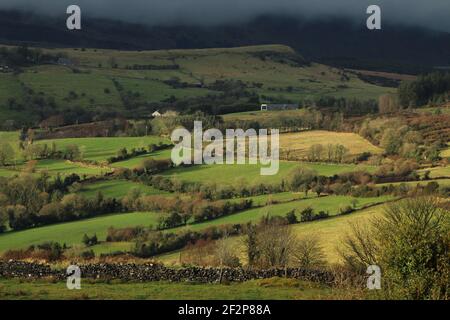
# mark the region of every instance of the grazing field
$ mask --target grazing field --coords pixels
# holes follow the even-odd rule
[[[292,279],[273,278],[267,279],[253,280],[241,283],[218,284],[185,283],[163,282],[129,283],[114,281],[108,283],[86,279],[82,283],[82,290],[67,290],[66,282],[56,282],[44,280],[34,280],[0,279],[0,299],[17,300],[58,300],[97,299],[101,300],[110,299],[125,300],[129,299],[138,300],[160,300],[164,299],[173,300],[234,300],[238,299],[247,300],[273,300],[330,299],[335,291],[323,285]]]
[[[141,166],[144,160],[152,158],[153,159],[170,159],[171,157],[171,153],[172,149],[163,149],[165,150],[160,150],[153,152],[150,154],[141,155],[136,157],[131,158],[123,161],[116,162],[111,164],[112,167],[132,169]]]
[[[106,167],[102,167],[88,166],[83,164],[71,162],[64,160],[59,160],[48,159],[44,160],[38,160],[36,167],[36,171],[47,171],[49,174],[54,175],[59,174],[63,176],[68,175],[74,173],[80,176],[93,176],[102,175],[106,173],[111,171],[111,169]]]
[[[40,140],[36,143],[51,145],[55,142],[57,150],[62,150],[69,145],[77,145],[82,153],[85,160],[95,160],[100,161],[105,160],[109,157],[116,156],[118,151],[122,148],[127,148],[128,152],[133,148],[140,148],[144,147],[146,148],[151,144],[157,144],[160,142],[168,142],[167,140],[156,136],[146,136],[142,137],[107,137],[85,138],[72,138],[62,139]]]
[[[448,148],[442,151],[440,155],[441,157],[446,158],[450,158],[450,144],[447,144]]]
[[[156,225],[159,214],[147,212],[136,212],[132,213],[116,214],[102,216],[89,219],[46,226],[37,228],[14,232],[8,232],[0,235],[0,253],[10,249],[25,248],[33,244],[37,244],[48,241],[55,241],[61,243],[66,243],[67,245],[80,244],[83,236],[85,233],[91,236],[95,233],[101,241],[105,240],[108,228],[112,226],[119,228],[134,226],[145,226]]]
[[[346,215],[335,216],[331,218],[318,220],[310,222],[303,222],[291,226],[295,234],[299,237],[317,237],[320,245],[324,253],[326,261],[331,264],[340,262],[340,257],[337,248],[340,244],[343,238],[350,230],[350,225],[354,223],[367,223],[372,217],[379,216],[383,210],[385,204],[381,204]],[[180,261],[180,255],[183,255],[185,250],[178,250],[178,251],[157,256],[156,259],[167,265],[179,265]],[[245,252],[245,248],[243,245],[243,236],[231,237],[227,239],[239,254],[241,261],[245,263],[247,259]]]
[[[366,224],[372,218],[381,214],[385,205],[380,205],[372,207],[347,215],[335,217],[331,219],[320,220],[294,225],[293,229],[296,234],[301,237],[306,237],[317,236],[320,244],[329,263],[336,263],[340,261],[338,249],[344,236],[351,231],[351,224],[357,223]]]
[[[170,193],[160,190],[154,188],[140,183],[136,183],[126,180],[107,180],[88,184],[84,184],[82,188],[79,193],[88,197],[94,197],[100,191],[105,197],[114,198],[121,198],[127,195],[130,190],[135,189],[139,190],[142,195],[154,195],[156,194],[161,195],[166,194],[170,195]]]
[[[440,167],[435,167],[427,169],[419,170],[418,173],[422,175],[423,174],[427,171],[429,171],[430,172],[429,177],[432,178],[450,177],[450,165],[448,165],[444,167],[438,166]]]
[[[20,174],[20,171],[14,170],[12,169],[14,168],[0,168],[0,177],[11,177],[15,175]]]
[[[106,236],[107,229],[112,226],[118,228],[137,226],[145,226],[156,225],[158,222],[159,213],[141,212],[130,213],[107,215],[79,221],[63,223],[21,231],[0,234],[0,252],[10,249],[19,248],[24,248],[32,244],[36,244],[48,241],[54,241],[68,244],[66,245],[80,244],[83,236],[86,233],[90,235],[96,234],[100,241],[104,241]],[[273,215],[284,215],[289,211],[294,209],[301,210],[309,206],[314,208],[315,212],[322,210],[329,211],[330,215],[334,215],[338,214],[341,207],[350,206],[353,198],[348,196],[328,196],[319,198],[305,199],[277,204],[261,208],[257,208],[244,211],[213,220],[172,229],[169,231],[178,231],[188,228],[192,230],[200,230],[211,226],[215,226],[227,224],[240,224],[250,222],[258,222],[260,219],[268,214]],[[386,197],[370,198],[357,198],[356,208],[369,204],[383,202],[391,199],[393,197],[387,196]]]
[[[17,131],[0,131],[0,144],[4,142],[9,144],[12,148],[14,151],[14,155],[18,161],[22,159],[21,149],[20,151],[19,147],[19,132]]]
[[[219,182],[225,184],[238,184],[277,183],[284,179],[288,179],[293,169],[300,167],[305,167],[316,171],[319,175],[330,176],[347,172],[362,170],[366,170],[372,172],[376,170],[376,167],[372,166],[348,164],[307,163],[288,161],[280,161],[279,171],[276,175],[266,176],[260,176],[260,170],[261,166],[248,164],[242,165],[234,164],[212,165],[201,165],[185,168],[174,168],[163,173],[162,175],[174,177],[184,181],[208,183],[212,183]]]
[[[175,230],[181,229],[200,230],[213,226],[232,224],[244,224],[250,222],[259,222],[264,216],[285,216],[290,210],[296,210],[296,214],[299,220],[300,218],[299,211],[309,207],[313,208],[316,214],[320,211],[328,212],[332,216],[338,215],[340,209],[348,206],[352,206],[352,200],[357,199],[356,209],[357,209],[370,204],[381,203],[393,199],[393,197],[389,196],[366,198],[354,198],[350,196],[327,196],[325,197],[317,197],[271,205],[260,208],[251,209],[229,215],[213,220],[172,229]]]
[[[335,132],[319,130],[308,131],[297,133],[289,133],[280,135],[280,142],[281,152],[289,150],[301,157],[306,157],[311,146],[317,144],[321,144],[323,147],[323,154],[321,157],[325,158],[326,150],[328,144],[342,144],[348,151],[348,156],[353,156],[358,155],[364,152],[369,152],[373,154],[379,154],[383,151],[380,147],[375,146],[365,139],[354,133]]]

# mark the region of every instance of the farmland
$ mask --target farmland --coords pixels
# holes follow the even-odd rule
[[[350,225],[356,223],[366,223],[372,218],[380,215],[385,205],[381,204],[366,209],[360,210],[349,215],[341,215],[328,219],[309,222],[300,223],[293,226],[293,231],[297,237],[317,237],[319,244],[323,251],[327,262],[331,264],[340,262],[340,258],[338,249],[343,238],[346,234],[350,232]],[[171,265],[177,265],[179,262],[179,256],[184,252],[177,252],[158,256],[158,260]],[[242,237],[235,237],[227,239],[237,251],[244,251],[242,244]],[[245,253],[243,252],[239,255],[244,261],[246,258]]]
[[[108,215],[80,221],[59,224],[22,231],[5,233],[0,235],[0,252],[13,248],[23,248],[29,245],[41,243],[47,241],[57,241],[68,245],[81,244],[81,240],[84,234],[96,234],[100,241],[104,241],[106,236],[107,229],[112,226],[116,228],[157,225],[159,213],[151,213],[135,212],[120,214]],[[351,205],[352,197],[340,196],[325,197],[308,199],[304,199],[252,209],[203,223],[193,224],[186,227],[181,227],[172,231],[179,231],[185,228],[192,230],[201,230],[212,226],[216,226],[228,224],[244,224],[248,222],[257,222],[263,217],[268,215],[284,215],[289,211],[294,209],[301,210],[307,207],[312,207],[317,211],[329,211],[331,216],[339,213],[338,209]],[[357,208],[366,205],[385,201],[391,199],[388,197],[364,198],[357,199]],[[118,248],[109,248],[112,250]]]
[[[333,164],[311,163],[302,163],[290,161],[280,161],[279,170],[278,174],[271,176],[261,176],[260,171],[261,165],[246,164],[246,165],[229,164],[217,165],[202,165],[186,168],[175,168],[164,173],[164,175],[191,182],[203,182],[214,183],[211,177],[219,178],[222,183],[230,184],[241,183],[253,184],[262,183],[275,183],[287,178],[291,174],[292,170],[299,167],[303,167],[315,170],[318,174],[328,176],[354,171],[363,170],[374,171],[376,167],[362,165],[346,164]]]
[[[168,193],[139,183],[135,183],[125,180],[107,180],[88,184],[82,187],[82,188],[79,192],[84,195],[88,197],[94,197],[100,191],[105,197],[116,198],[121,198],[125,196],[130,190],[135,189],[139,190],[142,194],[147,195],[162,194],[166,194]]]
[[[133,148],[140,148],[147,147],[151,144],[157,144],[160,142],[168,142],[167,140],[153,136],[147,136],[143,137],[108,137],[86,138],[71,138],[63,139],[41,140],[37,143],[46,144],[50,146],[55,142],[57,150],[63,149],[70,145],[77,145],[80,149],[85,160],[94,160],[101,161],[116,155],[121,148],[126,148],[130,150]]]
[[[324,154],[326,151],[326,146],[329,144],[342,144],[348,151],[348,156],[354,156],[365,152],[369,152],[372,154],[378,154],[382,153],[382,149],[372,144],[357,134],[351,133],[339,133],[327,131],[316,130],[314,131],[310,131],[298,133],[289,133],[280,135],[280,139],[281,151],[286,151],[288,150],[297,154],[302,157],[306,157],[311,146],[319,144],[324,146]]]

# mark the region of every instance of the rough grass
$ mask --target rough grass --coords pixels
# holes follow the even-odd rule
[[[81,281],[82,290],[67,290],[66,282],[54,282],[43,280],[0,279],[0,299],[7,300],[75,300],[96,299],[103,300],[107,299],[122,300],[132,299],[141,300],[147,299],[152,300],[265,300],[331,299],[334,290],[319,284],[292,279],[272,278],[270,279],[253,280],[241,283],[233,283],[225,285],[215,284],[185,283],[154,282],[140,283],[128,283],[114,280],[108,283],[86,279]]]
[[[382,149],[372,144],[368,141],[360,136],[354,133],[335,132],[319,130],[308,131],[297,133],[289,133],[280,135],[280,141],[281,151],[285,151],[289,150],[302,157],[306,157],[311,146],[315,144],[321,144],[324,148],[322,157],[326,157],[326,148],[328,144],[340,144],[348,149],[348,156],[354,156],[365,152],[369,152],[373,154],[378,154],[382,153]]]

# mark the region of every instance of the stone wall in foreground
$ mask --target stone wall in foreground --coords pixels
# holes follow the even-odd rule
[[[177,269],[171,268],[156,264],[124,264],[120,263],[114,264],[100,263],[92,264],[80,265],[81,273],[82,278],[102,279],[106,280],[119,279],[125,281],[138,281],[142,282],[157,281],[164,281],[181,282],[188,281],[206,283],[212,283],[219,282],[221,276],[221,272],[220,268],[189,267]],[[255,279],[260,279],[276,277],[284,277],[330,284],[334,281],[334,277],[332,273],[320,270],[308,270],[295,268],[279,269],[257,270],[248,270],[240,268],[230,269],[227,268],[222,270],[222,281],[239,282]],[[34,279],[51,277],[62,280],[67,278],[66,270],[58,269],[52,269],[50,265],[18,261],[0,261],[0,278],[30,278]]]

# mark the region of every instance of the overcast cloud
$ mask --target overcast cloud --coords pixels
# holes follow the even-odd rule
[[[259,15],[269,13],[288,13],[306,17],[347,16],[364,22],[366,18],[365,10],[369,4],[378,4],[382,9],[382,18],[386,21],[395,21],[414,25],[425,26],[450,32],[450,0],[0,0],[0,9],[25,8],[34,12],[56,15],[64,15],[66,7],[71,4],[78,4],[81,8],[83,14],[99,17],[118,19],[131,22],[145,23],[150,25],[173,24],[220,24],[239,21],[244,21]]]

